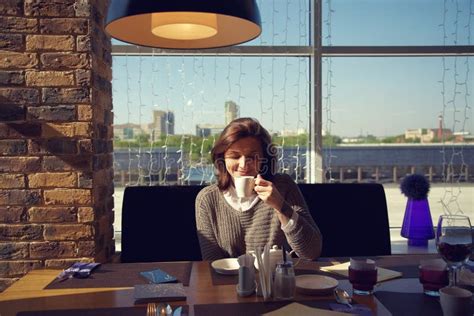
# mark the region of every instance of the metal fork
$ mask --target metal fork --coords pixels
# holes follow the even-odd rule
[[[146,316],[156,316],[157,314],[157,307],[155,303],[148,303],[147,306]]]

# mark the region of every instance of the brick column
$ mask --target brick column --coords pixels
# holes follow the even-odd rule
[[[114,253],[113,225],[112,116],[111,83],[111,42],[102,29],[108,1],[87,0],[1,0],[0,6],[0,291],[33,268],[46,267],[65,267],[76,261],[105,261]]]

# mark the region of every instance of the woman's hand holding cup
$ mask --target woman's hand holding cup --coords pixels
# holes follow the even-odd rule
[[[255,183],[255,187],[254,189],[260,199],[272,207],[279,212],[281,212],[283,204],[283,199],[277,189],[272,182],[266,180],[262,178],[260,174],[258,174]]]

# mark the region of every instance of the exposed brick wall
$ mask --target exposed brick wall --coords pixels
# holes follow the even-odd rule
[[[113,229],[113,208],[111,64],[111,42],[102,29],[108,1],[94,0],[1,0],[0,5],[0,292],[34,267],[64,267],[76,261],[106,261],[114,252]]]

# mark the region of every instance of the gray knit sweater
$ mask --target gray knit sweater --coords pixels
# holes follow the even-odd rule
[[[287,174],[276,174],[272,181],[285,201],[282,212],[286,214],[292,214],[289,208],[298,213],[299,216],[294,226],[285,234],[281,229],[281,225],[275,210],[261,200],[249,210],[243,212],[236,210],[229,205],[221,192],[215,184],[201,190],[196,199],[196,223],[202,256],[204,260],[212,260],[229,257],[237,257],[249,251],[258,248],[263,248],[266,244],[275,245],[289,244],[300,258],[315,259],[320,255],[322,244],[322,236],[317,226],[309,213],[304,199],[295,182]]]

